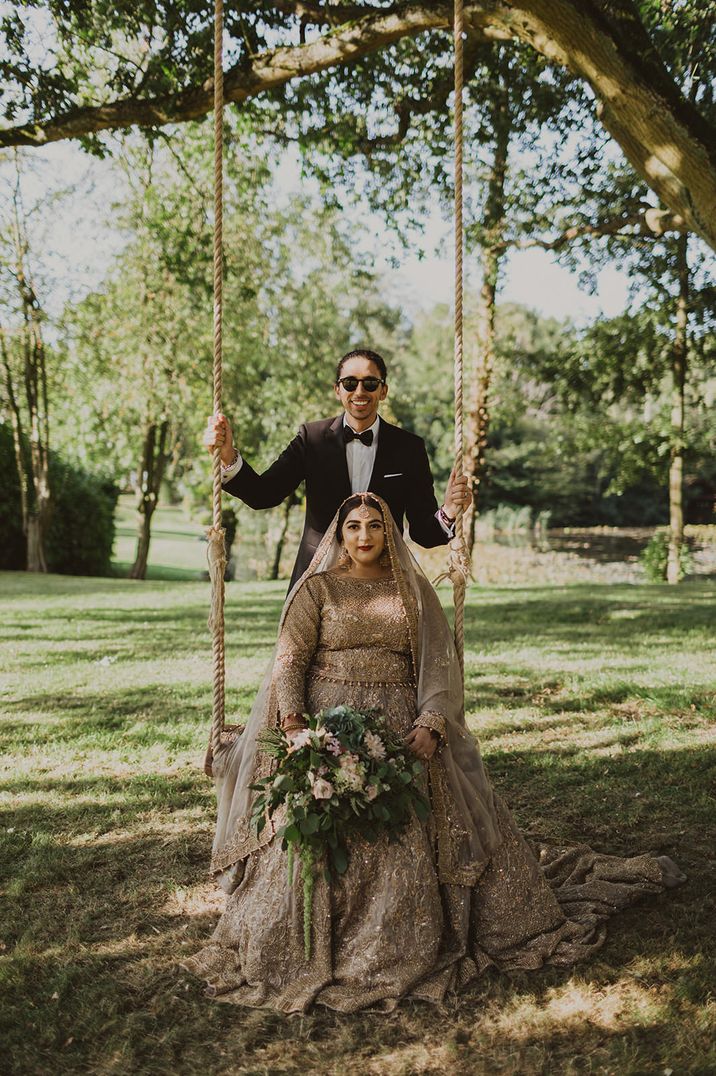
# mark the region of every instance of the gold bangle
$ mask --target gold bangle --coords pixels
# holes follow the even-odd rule
[[[304,724],[292,723],[294,724],[281,725],[282,731],[287,732],[297,730],[304,730],[308,727]]]

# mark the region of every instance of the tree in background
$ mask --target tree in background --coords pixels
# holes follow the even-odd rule
[[[209,409],[211,356],[211,232],[209,215],[211,154],[201,131],[189,130],[178,147],[167,147],[160,142],[126,147],[121,163],[129,191],[124,202],[115,207],[128,242],[102,287],[65,311],[66,367],[83,415],[78,439],[90,463],[132,482],[137,494],[138,527],[135,559],[129,576],[145,578],[153,517],[162,483],[189,449],[194,454],[203,416]],[[261,260],[254,223],[264,209],[261,192],[267,173],[258,155],[248,167],[227,169],[227,306],[241,323],[245,343],[256,323],[256,272]],[[78,408],[68,403],[63,437],[72,437]]]
[[[58,435],[63,445],[72,441],[80,458],[92,469],[131,481],[138,494],[138,542],[132,576],[144,578],[154,513],[163,481],[198,507],[209,503],[209,460],[201,445],[202,427],[211,408],[211,240],[209,210],[211,156],[202,128],[186,129],[170,148],[161,145],[127,147],[124,166],[130,192],[125,202],[115,208],[128,242],[100,288],[65,310],[64,367],[67,391]],[[259,466],[269,462],[288,442],[300,423],[335,409],[332,386],[336,361],[344,351],[363,343],[390,351],[402,325],[401,315],[384,300],[370,244],[334,210],[306,194],[268,208],[276,189],[260,148],[250,137],[237,135],[229,123],[224,238],[225,248],[223,401],[244,453]],[[273,545],[270,558],[277,573],[295,498],[267,520]]]
[[[505,303],[497,307],[496,351],[489,450],[482,491],[483,512],[505,507],[530,509],[532,518],[548,514],[553,526],[654,525],[668,520],[669,390],[673,318],[673,299],[660,314],[652,301],[639,311],[612,318],[599,318],[585,328],[543,317],[523,306]],[[425,437],[441,482],[451,465],[452,392],[440,373],[452,350],[452,321],[449,308],[442,304],[418,317],[406,346],[398,390],[401,420]],[[701,293],[700,313],[692,294],[696,331],[691,332],[688,362],[693,371],[691,388],[686,397],[689,436],[686,477],[686,516],[693,522],[709,522],[713,517],[714,478],[712,462],[716,447],[708,414],[714,391],[712,314],[704,308],[709,295]],[[467,322],[473,325],[476,297],[468,295]]]
[[[15,462],[19,483],[22,528],[26,541],[26,568],[32,572],[48,571],[45,545],[52,509],[52,495],[49,466],[50,440],[50,402],[48,392],[47,356],[42,327],[44,316],[37,292],[31,261],[27,216],[23,195],[20,155],[15,152],[13,173],[8,176],[9,195],[7,215],[0,230],[0,299],[4,308],[0,316],[0,356],[2,363],[2,385],[0,398],[12,428]]]

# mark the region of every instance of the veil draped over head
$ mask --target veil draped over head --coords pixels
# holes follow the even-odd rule
[[[465,725],[462,675],[450,628],[436,593],[405,544],[386,503],[374,493],[364,495],[379,504],[385,521],[386,547],[407,619],[417,692],[417,717],[442,733],[442,746],[427,765],[438,856],[438,876],[442,883],[474,885],[501,840],[491,785],[485,772],[477,743]],[[272,760],[260,747],[261,730],[279,723],[279,711],[273,681],[275,649],[241,737],[220,750],[213,763],[218,813],[211,868],[220,884],[230,892],[241,882],[245,857],[271,840],[275,828],[268,823],[257,837],[250,824],[254,781],[271,772]],[[308,578],[336,567],[343,547],[338,532],[339,508],[307,568],[286,597],[279,626],[279,636],[295,596]]]

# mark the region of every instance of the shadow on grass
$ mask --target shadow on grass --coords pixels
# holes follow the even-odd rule
[[[317,1011],[299,1025],[273,1013],[254,1013],[214,1004],[201,997],[201,986],[182,973],[176,962],[207,939],[217,911],[205,888],[188,907],[176,902],[175,893],[188,893],[205,881],[213,814],[211,786],[199,775],[121,777],[84,776],[74,780],[17,777],[2,784],[0,792],[29,802],[2,810],[0,852],[6,900],[3,1017],[6,1047],[21,1072],[129,1071],[147,1073],[322,1071],[315,1052],[318,1047],[350,1064],[370,1042],[372,1051],[399,1051],[413,1045],[437,1050],[451,1038],[456,1049],[479,1041],[480,1017],[488,1004],[497,1009],[547,1008],[574,973],[548,968],[538,973],[484,977],[435,1022],[433,1013],[410,1003],[392,1017],[364,1014],[350,1018]],[[705,791],[716,776],[715,749],[657,752],[634,752],[618,758],[577,761],[568,756],[539,757],[525,752],[492,756],[490,772],[527,830],[560,843],[587,840],[601,850],[622,853],[651,849],[670,853],[688,869],[690,884],[622,914],[612,925],[609,942],[596,959],[579,970],[580,989],[601,995],[631,961],[648,962],[638,978],[641,987],[661,990],[665,1020],[675,1019],[679,1006],[664,989],[664,972],[685,954],[700,953],[713,942],[714,868],[707,860],[713,815]],[[533,1027],[506,1027],[491,1048],[514,1058],[517,1048],[577,1052],[582,1035],[587,1050],[610,1039],[610,1028],[594,1026],[588,1016],[567,1035],[556,1022],[548,1033],[543,1018]],[[708,969],[692,960],[687,978],[678,981],[691,1006],[706,1002],[711,984]],[[292,1057],[296,1069],[268,1063],[249,1066],[247,1051],[273,1044],[287,1064]],[[632,1033],[625,1013],[615,1034]],[[632,1031],[638,1041],[646,1026],[641,1017]],[[406,1064],[400,1071],[424,1071]]]
[[[199,582],[205,580],[205,572],[197,568],[184,568],[158,564],[150,564],[147,569],[146,580],[140,581]],[[113,577],[120,579],[127,579],[133,562],[114,560],[111,565]]]
[[[536,645],[546,640],[551,644],[561,642],[592,647],[595,655],[617,646],[638,649],[653,642],[654,637],[666,631],[682,634],[692,631],[708,634],[712,629],[716,604],[716,594],[712,588],[697,586],[673,596],[662,588],[641,588],[637,590],[614,587],[602,588],[573,586],[562,590],[557,588],[541,599],[533,590],[504,590],[503,596],[492,591],[489,602],[481,603],[479,592],[473,594],[466,610],[465,633],[465,650],[478,650],[485,645],[494,650],[495,645],[520,639]]]
[[[67,744],[79,749],[88,746],[110,750],[121,748],[158,745],[165,746],[170,755],[200,743],[203,752],[211,718],[210,683],[205,687],[151,685],[140,688],[127,688],[74,695],[43,693],[20,697],[5,704],[8,714],[17,715],[15,720],[5,719],[0,726],[0,742],[17,751],[44,744],[53,745]],[[226,690],[227,721],[246,720],[256,692],[252,686]],[[49,720],[38,722],[33,717],[39,712]],[[29,719],[19,719],[22,714],[31,715]]]
[[[207,606],[201,601],[189,605],[174,605],[164,608],[143,607],[128,609],[84,609],[68,611],[44,610],[41,622],[33,623],[23,618],[6,617],[2,636],[15,639],[20,631],[27,631],[26,638],[39,645],[37,651],[23,656],[22,663],[24,668],[41,667],[47,664],[48,656],[41,644],[52,644],[52,663],[59,665],[99,662],[109,654],[119,660],[152,660],[194,655],[211,647],[207,625]],[[241,646],[243,656],[249,647],[251,651],[268,650],[274,645],[282,601],[275,599],[254,602],[247,598],[240,603],[227,604],[225,612],[227,647],[230,656]]]
[[[553,715],[569,714],[593,722],[596,710],[610,710],[613,715],[627,721],[637,722],[651,713],[677,717],[695,716],[700,719],[716,717],[716,692],[699,687],[674,684],[645,685],[626,678],[605,686],[590,688],[575,683],[571,689],[566,689],[561,681],[548,677],[543,680],[535,676],[534,670],[526,669],[521,674],[513,672],[514,679],[519,682],[497,683],[489,677],[472,676],[467,678],[466,707],[468,711],[513,705],[532,706],[540,710],[540,720]],[[610,663],[609,672],[618,676],[620,672],[635,674],[634,666],[623,669]]]

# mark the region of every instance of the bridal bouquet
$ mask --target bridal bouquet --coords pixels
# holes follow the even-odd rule
[[[322,858],[328,873],[344,874],[348,866],[348,840],[358,836],[373,842],[383,834],[394,840],[414,813],[421,821],[428,817],[429,805],[419,786],[424,769],[376,710],[358,711],[342,704],[307,717],[308,727],[290,738],[280,728],[268,730],[261,739],[262,748],[276,759],[275,771],[251,787],[258,793],[253,806],[253,823],[258,834],[280,810],[280,825],[277,832],[288,852],[289,882],[293,881],[294,853],[300,857],[304,902],[304,940],[306,959],[310,956],[312,899],[315,863]]]

